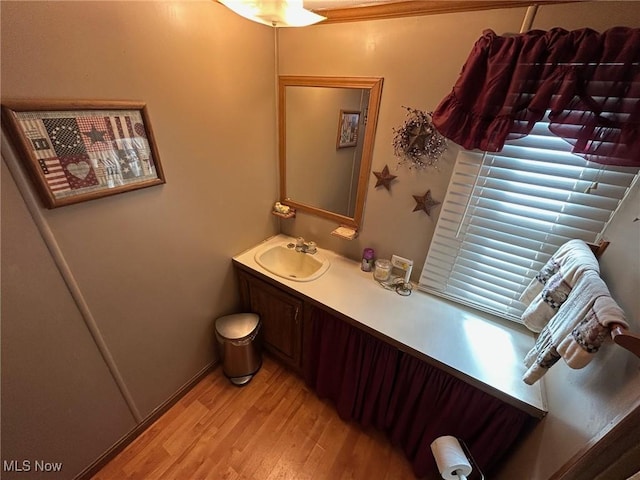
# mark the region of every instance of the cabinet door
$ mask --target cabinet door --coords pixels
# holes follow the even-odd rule
[[[303,302],[299,299],[253,277],[249,277],[248,280],[251,311],[259,315],[262,322],[262,336],[264,345],[266,349],[297,371],[301,371],[302,322],[302,308]]]

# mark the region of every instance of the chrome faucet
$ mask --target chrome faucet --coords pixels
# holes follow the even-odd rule
[[[296,238],[295,250],[304,253],[315,254],[317,251],[317,246],[315,242],[311,241],[305,242],[304,238],[300,237]]]

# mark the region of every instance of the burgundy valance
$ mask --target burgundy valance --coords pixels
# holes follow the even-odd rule
[[[549,109],[550,130],[573,145],[573,152],[591,161],[603,164],[640,167],[640,28],[615,27],[601,34],[588,28],[570,31],[558,28],[547,31],[536,30],[513,36],[499,36],[487,29],[474,46],[451,93],[442,101],[433,114],[433,123],[443,135],[466,148],[497,152],[502,150],[505,140],[526,136]]]

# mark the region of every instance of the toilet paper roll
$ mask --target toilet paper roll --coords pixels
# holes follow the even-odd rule
[[[450,436],[441,436],[434,440],[431,445],[432,452],[436,461],[440,473],[443,479],[448,480],[458,480],[460,475],[468,476],[472,472],[472,468],[457,438]]]

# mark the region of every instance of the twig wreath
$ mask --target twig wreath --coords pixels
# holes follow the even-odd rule
[[[394,154],[400,159],[399,164],[408,164],[410,168],[417,168],[422,169],[428,167],[435,167],[437,170],[437,163],[447,146],[446,139],[436,130],[431,121],[431,112],[426,112],[408,107],[403,107],[408,111],[407,118],[402,126],[397,130],[393,130],[395,135],[393,140]]]

